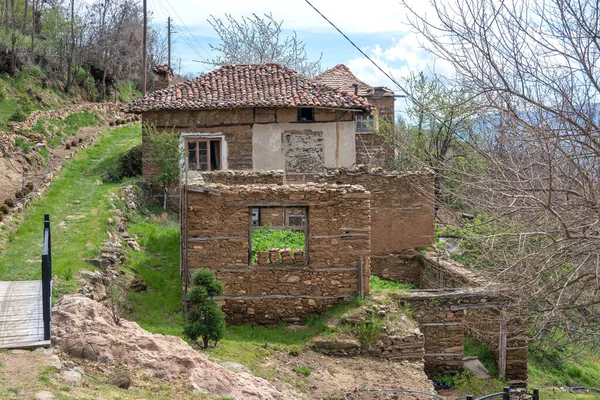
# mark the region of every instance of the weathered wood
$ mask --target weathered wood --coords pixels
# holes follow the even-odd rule
[[[0,348],[12,348],[41,346],[49,344],[49,340],[44,340],[43,304],[42,303],[42,281],[12,281],[10,282],[0,282]]]

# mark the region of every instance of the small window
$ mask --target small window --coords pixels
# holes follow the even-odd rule
[[[373,115],[356,115],[356,132],[373,132],[376,130],[375,127],[375,121]]]
[[[308,213],[307,207],[250,207],[250,218],[249,253],[250,265],[306,265],[307,261]]]
[[[313,121],[314,121],[314,109],[312,108],[298,108],[298,122]]]
[[[190,170],[206,171],[221,170],[221,139],[188,139],[186,142],[186,161]]]

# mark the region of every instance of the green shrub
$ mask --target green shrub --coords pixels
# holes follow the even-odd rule
[[[14,199],[10,198],[8,198],[4,200],[4,204],[8,205],[10,208],[14,207],[15,204]]]
[[[30,193],[34,188],[34,186],[32,182],[27,182],[25,186],[25,189],[27,193]]]
[[[1,79],[0,82],[0,100],[4,100],[8,98],[8,94],[6,82],[5,84]]]
[[[10,207],[6,204],[2,204],[2,206],[0,206],[0,211],[4,214],[8,214],[10,211]]]
[[[20,148],[26,153],[28,153],[31,151],[32,145],[31,143],[30,143],[22,137],[17,137],[15,140],[15,145]]]
[[[0,223],[3,219],[4,214],[2,213],[0,213]]]
[[[9,121],[21,122],[26,120],[29,114],[24,108],[21,104],[18,104],[14,112],[10,118],[9,117]]]
[[[187,321],[184,327],[184,335],[196,343],[201,336],[203,343],[203,347],[207,348],[210,340],[216,344],[223,336],[225,331],[225,314],[213,298],[223,293],[224,285],[220,282],[216,281],[213,272],[207,269],[200,269],[194,274],[193,279],[194,286],[188,294],[187,299],[193,307],[188,313]]]
[[[118,171],[121,177],[129,177],[140,176],[142,173],[142,146],[138,145],[133,147],[118,159]]]

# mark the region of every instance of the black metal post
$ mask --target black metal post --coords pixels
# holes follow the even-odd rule
[[[510,400],[510,393],[509,395],[510,388],[508,387],[504,387],[503,390],[504,394],[503,395],[503,400]]]
[[[474,400],[474,396],[472,395],[467,395],[466,398],[466,400]]]
[[[533,400],[539,400],[540,396],[539,395],[539,389],[535,388],[534,390],[533,388]]]
[[[52,273],[51,250],[51,244],[50,223],[49,214],[44,214],[44,230],[43,239],[44,247],[42,257],[42,297],[44,332],[44,340],[51,340],[51,289]]]

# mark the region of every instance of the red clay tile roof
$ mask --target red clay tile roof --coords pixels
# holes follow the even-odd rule
[[[285,66],[271,63],[258,65],[254,64],[228,65],[190,80],[172,85],[165,89],[152,92],[124,107],[125,111],[133,113],[141,113],[152,110],[175,109],[192,110],[243,107],[315,107],[370,111],[372,106],[366,99],[352,94],[345,94],[310,79]]]
[[[169,64],[157,64],[152,67],[152,71],[156,74],[161,75],[165,75],[169,74],[173,77],[173,70],[167,65]]]
[[[315,81],[341,91],[351,93],[355,92],[354,84],[358,84],[358,96],[370,96],[374,95],[374,88],[359,79],[343,64],[339,64],[334,67],[313,78]],[[383,96],[393,96],[393,92],[387,88],[382,88],[384,92]]]

